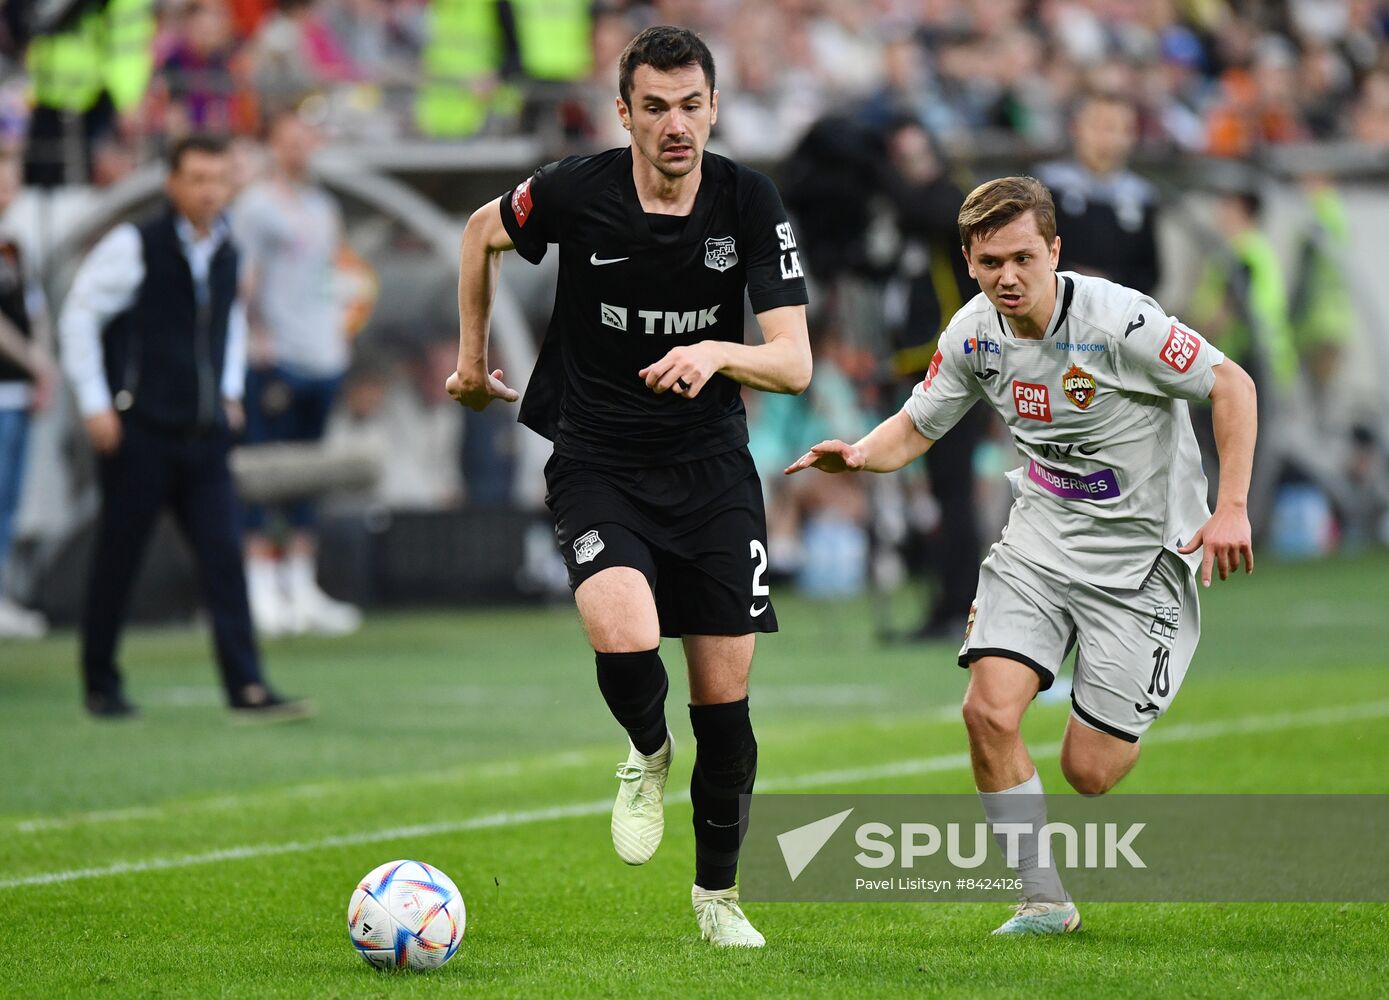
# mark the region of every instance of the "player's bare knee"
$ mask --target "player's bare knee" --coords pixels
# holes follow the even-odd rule
[[[1076,792],[1083,796],[1092,797],[1102,795],[1112,789],[1121,775],[1109,773],[1106,769],[1087,764],[1082,766],[1062,760],[1062,771],[1067,781]]]
[[[1017,735],[1020,723],[1020,714],[1014,706],[991,699],[972,690],[967,693],[962,706],[962,715],[969,734],[977,740],[989,742]]]
[[[1113,789],[1131,769],[1137,758],[1137,747],[1132,753],[1114,757],[1096,757],[1063,751],[1060,762],[1063,774],[1073,789],[1082,796],[1100,796]]]

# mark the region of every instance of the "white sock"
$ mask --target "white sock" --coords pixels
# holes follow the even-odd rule
[[[314,560],[307,553],[296,553],[287,557],[284,563],[287,581],[291,594],[297,595],[312,594],[317,591],[316,568]]]
[[[277,576],[277,562],[272,559],[261,557],[248,557],[245,564],[248,581],[252,589],[273,592],[278,589]]]
[[[1038,860],[1039,832],[1046,822],[1046,808],[1040,776],[1035,771],[1032,776],[1019,785],[996,792],[978,792],[986,818],[992,828],[1002,823],[1028,824],[1033,833],[1016,836],[1018,845],[1018,864],[1015,870],[1023,885],[1023,894],[1028,900],[1054,902],[1070,901],[1054,865],[1046,869],[1039,868]],[[1002,853],[1007,856],[1008,835],[995,831],[995,838]]]

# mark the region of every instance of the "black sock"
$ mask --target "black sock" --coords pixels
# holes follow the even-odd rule
[[[707,890],[727,889],[735,884],[740,845],[747,830],[748,817],[741,807],[739,796],[751,793],[755,780],[757,761],[757,745],[750,721],[748,698],[736,702],[712,705],[690,706],[690,718],[696,741],[696,756],[691,779],[691,795],[696,846],[696,884]]]
[[[639,753],[650,757],[661,749],[667,737],[664,703],[668,688],[668,678],[657,648],[648,651],[595,654],[598,684],[607,704],[616,720],[626,729],[633,744]]]

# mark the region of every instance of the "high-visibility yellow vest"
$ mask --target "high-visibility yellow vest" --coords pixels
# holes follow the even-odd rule
[[[104,12],[93,10],[84,15],[76,27],[68,31],[36,38],[30,43],[26,57],[36,104],[81,114],[91,108],[105,89],[118,111],[128,111],[138,106],[146,93],[154,68],[154,39],[156,27],[153,0],[110,0]]]
[[[26,53],[26,62],[32,85],[35,105],[81,114],[89,110],[97,101],[104,87],[102,60],[104,29],[102,13],[90,10],[73,29],[64,32],[38,37],[31,42]]]
[[[154,41],[156,26],[153,0],[109,0],[106,9],[106,31],[103,69],[105,86],[116,109],[123,112],[136,108],[144,98],[154,70]]]
[[[592,25],[589,0],[511,0],[515,17],[522,68],[526,76],[536,80],[564,82],[584,79],[592,70]]]
[[[422,134],[437,137],[461,137],[476,133],[486,123],[490,101],[479,85],[500,68],[502,43],[495,0],[432,0],[429,13],[429,37],[421,58],[421,71],[424,78],[416,97],[416,121]]]

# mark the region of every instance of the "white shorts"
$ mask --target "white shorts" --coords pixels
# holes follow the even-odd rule
[[[1072,692],[1073,716],[1085,726],[1135,743],[1157,717],[1166,712],[1183,681],[1199,639],[1200,621],[1195,575],[1176,554],[1163,550],[1139,589],[1106,589],[1067,576],[1022,557],[1016,550],[998,542],[981,565],[979,587],[958,664],[963,667],[984,656],[998,656],[1018,661],[1038,673],[1041,691],[1049,688],[1071,647],[1078,646]]]

